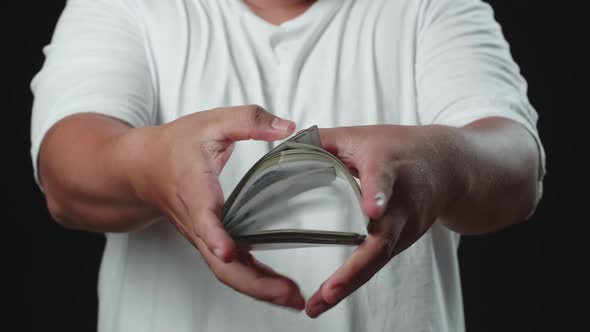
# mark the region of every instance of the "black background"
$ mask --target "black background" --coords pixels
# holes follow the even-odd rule
[[[587,327],[589,288],[589,255],[585,209],[587,168],[581,157],[588,152],[582,115],[590,109],[587,97],[589,84],[586,62],[590,59],[584,46],[590,42],[588,8],[584,1],[563,1],[505,0],[490,1],[523,74],[529,83],[529,98],[540,114],[538,127],[547,152],[547,170],[544,198],[531,220],[494,234],[462,238],[460,253],[467,331],[579,331]],[[49,42],[56,21],[66,1],[24,1],[19,3],[3,2],[1,9],[2,59],[2,140],[2,223],[1,302],[3,308],[0,323],[4,331],[94,331],[96,322],[96,279],[104,240],[101,235],[65,230],[53,223],[48,215],[42,195],[33,182],[29,151],[29,126],[32,97],[29,90],[30,80],[43,63],[42,47]]]

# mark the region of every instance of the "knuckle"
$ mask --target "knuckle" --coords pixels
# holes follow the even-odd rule
[[[264,114],[264,110],[260,106],[256,105],[251,105],[248,111],[248,121],[251,126],[254,127],[260,122]]]
[[[262,121],[264,116],[264,112],[265,112],[263,108],[257,105],[250,105],[245,111],[245,124],[249,131],[251,136],[255,136],[258,129],[259,125]]]
[[[257,104],[251,104],[246,106],[248,107],[248,108],[253,111],[264,111],[264,108],[261,106]]]

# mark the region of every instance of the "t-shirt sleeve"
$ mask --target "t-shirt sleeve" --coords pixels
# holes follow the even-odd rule
[[[416,56],[416,88],[418,100],[419,120],[421,124],[438,124],[454,126],[462,126],[485,117],[502,117],[514,120],[528,130],[535,139],[539,149],[540,159],[539,180],[543,179],[545,172],[545,153],[536,126],[538,115],[527,98],[527,85],[512,57],[507,43],[489,5],[479,0],[426,0],[424,4],[419,27]]]
[[[154,124],[156,115],[155,106],[154,80],[151,73],[139,23],[132,9],[119,0],[69,0],[59,19],[50,44],[44,48],[45,60],[43,67],[30,83],[34,98],[31,125],[31,153],[36,181],[40,185],[37,168],[37,160],[41,143],[48,130],[61,119],[77,113],[97,113],[119,119],[134,127]]]

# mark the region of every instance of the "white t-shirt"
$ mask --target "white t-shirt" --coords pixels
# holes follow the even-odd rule
[[[488,5],[476,0],[319,0],[300,16],[277,26],[262,20],[239,0],[70,0],[60,19],[51,44],[46,48],[46,63],[32,83],[35,99],[32,126],[32,155],[35,168],[40,144],[47,130],[63,117],[80,112],[95,112],[121,119],[134,126],[161,124],[193,112],[231,105],[258,104],[278,115],[295,121],[300,129],[316,124],[321,127],[382,124],[441,124],[460,126],[487,116],[501,116],[517,120],[537,138],[536,114],[526,98],[526,85]],[[329,312],[314,321],[305,315],[255,301],[217,282],[198,253],[166,220],[142,230],[128,234],[108,234],[100,273],[99,292],[99,331],[108,331],[400,331],[463,331],[464,323],[457,252],[460,236],[437,223],[415,244],[388,263],[373,279]],[[350,255],[351,248],[310,248],[254,253],[260,260],[294,279],[307,297]],[[266,142],[239,142],[220,179],[227,196],[247,169],[272,146]]]

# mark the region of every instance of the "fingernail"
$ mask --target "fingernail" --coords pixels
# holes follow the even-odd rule
[[[375,195],[375,201],[377,206],[380,207],[384,207],[386,203],[386,197],[384,193],[380,192]]]
[[[272,128],[283,131],[289,131],[291,127],[294,127],[294,123],[292,121],[286,120],[276,117],[275,117],[271,123]]]

